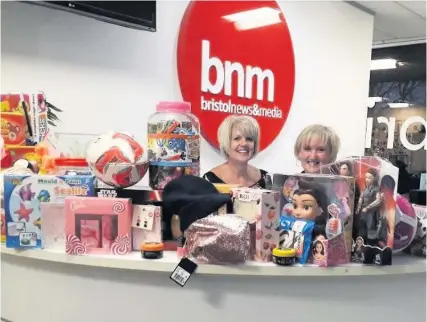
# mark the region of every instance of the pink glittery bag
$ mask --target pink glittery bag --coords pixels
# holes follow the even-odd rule
[[[190,225],[186,231],[186,248],[189,254],[200,263],[212,264],[233,263],[240,263],[250,258],[250,229],[249,222],[243,218],[232,215],[224,215],[220,216],[211,216],[197,220]]]

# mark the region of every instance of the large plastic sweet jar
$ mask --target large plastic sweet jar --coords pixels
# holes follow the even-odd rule
[[[159,102],[156,107],[156,112],[150,116],[147,127],[149,171],[149,184],[152,189],[161,190],[169,181],[182,175],[193,175],[198,176],[200,172],[200,124],[198,118],[191,113],[191,104],[186,102]]]

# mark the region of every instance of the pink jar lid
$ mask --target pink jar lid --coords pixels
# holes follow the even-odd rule
[[[156,109],[157,112],[169,112],[186,113],[190,113],[191,111],[191,104],[187,102],[175,101],[162,101],[157,104]]]

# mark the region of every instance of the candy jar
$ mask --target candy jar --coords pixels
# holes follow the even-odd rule
[[[147,127],[149,171],[149,184],[152,189],[161,190],[169,181],[182,175],[193,175],[198,176],[200,169],[200,124],[198,118],[191,113],[191,107],[190,103],[184,102],[159,102],[156,107],[156,113],[150,116]]]

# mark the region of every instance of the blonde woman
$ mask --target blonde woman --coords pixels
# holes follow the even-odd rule
[[[218,129],[218,139],[221,153],[227,158],[226,162],[212,169],[203,176],[203,178],[215,184],[236,184],[244,187],[261,188],[265,188],[265,177],[267,172],[250,165],[248,162],[256,155],[259,150],[259,145],[260,131],[258,123],[254,118],[247,116],[230,115],[223,121]]]
[[[294,155],[301,163],[304,170],[303,173],[319,173],[321,166],[335,161],[340,147],[340,139],[336,133],[329,127],[318,124],[313,124],[303,129],[296,140],[294,148]]]

